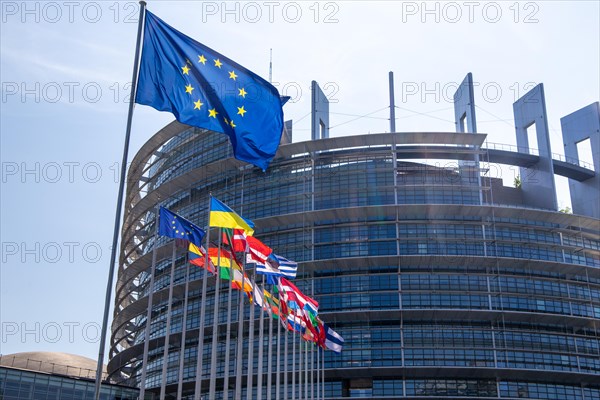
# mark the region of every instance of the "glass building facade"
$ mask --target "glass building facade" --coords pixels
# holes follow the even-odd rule
[[[0,399],[7,400],[95,400],[95,382],[93,378],[80,378],[4,367],[0,367]],[[103,383],[100,394],[100,400],[138,400],[139,389]]]
[[[187,265],[186,250],[173,247],[170,239],[154,236],[157,205],[165,206],[199,225],[206,226],[209,192],[257,224],[255,236],[285,257],[300,262],[296,285],[320,303],[319,313],[345,340],[343,353],[324,352],[324,384],[315,378],[307,391],[297,383],[287,335],[273,335],[259,343],[257,322],[253,349],[264,348],[263,378],[259,389],[256,358],[254,362],[253,398],[310,398],[489,399],[600,399],[600,240],[599,219],[528,206],[516,188],[505,188],[494,177],[484,135],[449,133],[403,134],[398,133],[331,138],[283,145],[266,173],[233,159],[227,137],[173,122],[152,137],[141,149],[130,168],[115,305],[109,372],[113,381],[164,393],[165,398],[194,399],[199,347],[203,358],[202,393],[207,393],[211,370],[217,371],[217,398],[233,398],[233,389],[222,393],[224,379],[232,386],[236,378],[236,355],[242,353],[244,374],[248,369],[249,340],[238,350],[235,338],[225,341],[227,320],[237,321],[237,291],[231,299],[223,289],[215,300],[214,284],[208,284],[203,345],[198,347],[203,269]],[[218,309],[218,358],[211,360],[214,308]],[[150,302],[152,314],[148,323],[147,310]]]

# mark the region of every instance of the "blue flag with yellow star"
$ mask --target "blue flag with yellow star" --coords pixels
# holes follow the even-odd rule
[[[202,241],[205,235],[205,231],[186,219],[167,209],[161,206],[159,212],[159,235],[179,239],[187,240],[197,246],[202,246]]]
[[[176,30],[147,10],[145,14],[144,37],[135,103],[152,106],[157,110],[170,112],[182,123],[229,135],[235,158],[256,165],[265,171],[277,151],[283,129],[282,101],[276,88],[267,81],[226,57]]]

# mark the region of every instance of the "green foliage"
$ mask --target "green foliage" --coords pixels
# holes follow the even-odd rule
[[[521,180],[520,175],[516,175],[514,179],[513,184],[515,188],[521,188]]]

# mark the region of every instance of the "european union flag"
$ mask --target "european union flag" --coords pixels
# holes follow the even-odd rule
[[[202,246],[202,241],[204,237],[205,231],[184,218],[163,207],[160,207],[159,216],[159,235],[165,236],[178,239],[184,239],[200,247]]]
[[[144,37],[136,97],[135,102],[173,113],[177,120],[186,124],[226,134],[230,138],[235,158],[256,165],[265,171],[277,151],[283,129],[282,101],[276,88],[262,78],[226,57],[176,30],[146,10]]]

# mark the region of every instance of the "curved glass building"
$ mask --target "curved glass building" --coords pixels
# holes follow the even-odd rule
[[[600,399],[600,221],[589,201],[573,198],[574,214],[558,212],[548,196],[545,172],[569,177],[572,193],[597,193],[598,168],[521,146],[503,147],[485,142],[485,134],[459,132],[473,127],[475,120],[457,110],[458,133],[391,133],[329,138],[318,134],[311,141],[283,144],[266,173],[232,158],[228,137],[173,122],[154,135],[139,151],[130,167],[108,371],[116,382],[145,387],[146,392],[169,398],[198,398],[197,391],[208,394],[212,383],[217,398],[236,398],[237,356],[242,353],[244,379],[241,396],[247,399],[247,387],[252,386],[251,398],[279,399],[354,398],[393,399]],[[324,362],[324,372],[312,368],[308,378],[292,367],[292,342],[275,334],[259,338],[258,311],[252,345],[245,324],[243,348],[237,348],[237,326],[231,325],[231,340],[226,340],[227,321],[238,321],[237,291],[231,300],[223,285],[218,300],[214,295],[214,283],[207,283],[205,325],[200,333],[203,269],[187,265],[186,249],[176,248],[169,239],[154,236],[157,205],[165,206],[203,227],[206,223],[209,192],[257,224],[255,236],[285,257],[299,262],[297,286],[320,302],[319,315],[346,339],[342,353],[309,354],[311,368]],[[521,167],[521,187],[506,187],[492,174],[498,163]],[[248,377],[248,354],[261,349],[265,361],[259,375],[257,358]],[[203,368],[200,384],[197,378],[199,346]],[[218,348],[216,359],[211,350],[215,331]],[[213,325],[215,308],[219,311],[217,329]],[[563,135],[568,138],[569,125],[563,124]],[[264,330],[278,329],[265,321]],[[580,188],[591,183],[591,192]]]

